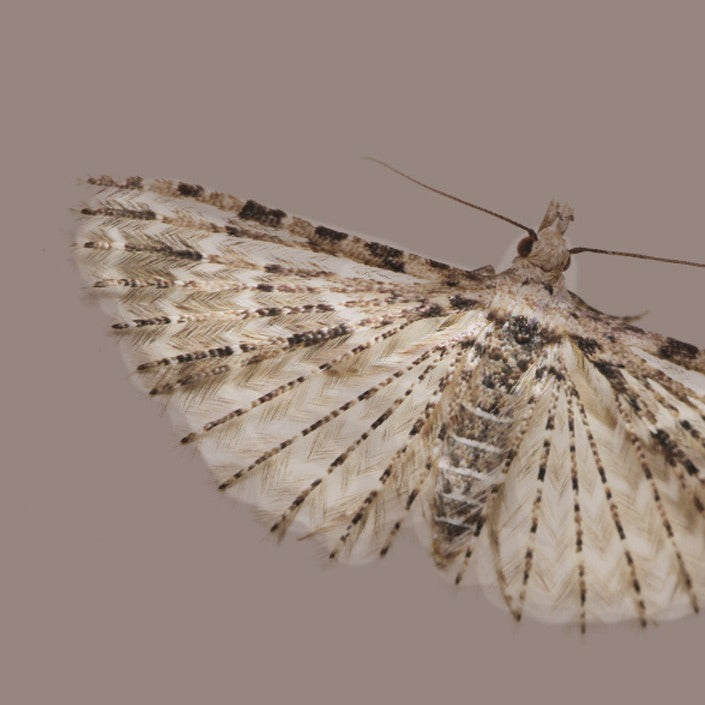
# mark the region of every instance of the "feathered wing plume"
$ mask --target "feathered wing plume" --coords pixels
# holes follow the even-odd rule
[[[672,340],[644,333],[624,324],[604,326],[607,316],[593,319],[595,337],[569,336],[550,353],[553,363],[543,392],[529,414],[530,422],[514,437],[519,446],[497,495],[489,503],[487,528],[477,551],[474,577],[487,586],[493,599],[504,602],[518,619],[524,614],[546,621],[585,623],[637,619],[642,625],[698,611],[705,596],[705,489],[705,380],[702,351]],[[689,350],[690,359],[675,355],[674,350]]]
[[[183,442],[198,446],[222,490],[255,505],[267,515],[273,531],[281,537],[292,525],[323,540],[330,553],[347,560],[360,560],[386,549],[414,503],[411,494],[418,493],[433,472],[428,447],[432,445],[474,329],[486,323],[482,314],[487,294],[483,273],[468,272],[287,216],[282,212],[184,184],[133,179],[120,183],[107,179],[97,180],[100,191],[82,213],[84,219],[77,240],[80,268],[112,311],[115,332],[138,381],[151,394],[166,400],[186,428]],[[460,281],[465,295],[457,294]]]
[[[593,309],[562,287],[560,239],[573,212],[551,203],[532,255],[530,246],[508,271],[495,276],[491,268],[467,271],[293,217],[281,211],[181,182],[91,179],[98,192],[82,211],[76,251],[82,272],[114,319],[115,334],[140,385],[167,404],[184,433],[182,442],[199,448],[222,491],[257,506],[276,535],[317,536],[331,557],[354,562],[386,554],[399,530],[416,520],[439,567],[456,581],[481,582],[516,615],[563,622],[666,619],[697,609],[705,589],[705,354],[690,345],[644,332]],[[559,273],[545,272],[554,259]]]

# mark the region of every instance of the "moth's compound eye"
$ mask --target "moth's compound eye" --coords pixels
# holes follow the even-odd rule
[[[520,241],[517,246],[517,252],[520,257],[527,257],[531,253],[534,241],[535,240],[531,236],[527,236]]]

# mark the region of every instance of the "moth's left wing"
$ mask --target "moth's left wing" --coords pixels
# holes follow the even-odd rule
[[[260,508],[280,536],[296,523],[298,533],[319,536],[332,554],[351,560],[364,559],[386,548],[397,529],[393,522],[419,480],[429,474],[429,451],[457,377],[458,363],[485,322],[483,312],[492,287],[484,272],[468,272],[292,217],[282,211],[182,183],[131,179],[121,182],[105,177],[91,181],[101,189],[84,209],[76,248],[81,269],[112,315],[116,335],[139,384],[167,404],[185,433],[183,442],[199,447],[222,490]]]

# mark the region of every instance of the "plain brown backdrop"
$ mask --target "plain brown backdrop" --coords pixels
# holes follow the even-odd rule
[[[530,622],[518,625],[472,590],[454,591],[442,581],[412,537],[403,538],[385,561],[363,568],[328,567],[307,543],[274,546],[249,512],[217,494],[199,457],[180,447],[165,415],[131,384],[102,314],[81,289],[70,255],[71,207],[82,197],[74,177],[93,174],[170,176],[217,187],[322,222],[469,267],[496,262],[522,235],[512,228],[421,190],[359,158],[368,154],[383,158],[438,186],[536,225],[550,197],[566,199],[576,207],[572,243],[703,260],[704,13],[698,3],[606,2],[457,3],[375,2],[121,2],[5,3],[0,32],[2,84],[2,475],[0,617],[0,699],[4,703],[351,703],[557,703],[697,701],[701,697],[704,618],[694,617],[641,631],[628,626],[595,629],[587,635]],[[621,315],[649,311],[642,325],[704,346],[703,273],[685,268],[582,254],[578,290],[592,305]]]

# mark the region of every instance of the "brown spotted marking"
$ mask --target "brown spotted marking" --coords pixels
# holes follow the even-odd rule
[[[123,321],[113,324],[112,328],[116,330],[124,330],[132,328],[163,326],[174,324],[191,324],[207,322],[215,320],[246,320],[252,318],[277,317],[294,315],[341,312],[347,309],[354,308],[363,311],[376,308],[387,308],[395,304],[416,303],[422,303],[423,299],[398,296],[385,297],[387,298],[359,299],[350,300],[338,305],[322,302],[314,302],[296,306],[262,306],[255,308],[245,308],[225,310],[213,310],[202,313],[192,314],[165,315],[148,318],[140,318]]]
[[[424,469],[419,479],[407,496],[402,515],[400,515],[394,523],[388,536],[380,551],[380,556],[384,556],[388,553],[395,538],[402,526],[405,519],[409,514],[411,510],[426,484],[432,475],[434,464],[430,460],[424,465]],[[460,368],[458,364],[465,351],[464,344],[470,341],[460,341],[460,347],[453,362],[451,363],[447,377],[447,383],[444,379],[444,384],[453,383],[451,380],[457,380],[457,372]],[[420,430],[417,423],[411,430],[417,434]],[[435,452],[430,449],[429,454],[431,455]]]
[[[329,559],[335,559],[342,548],[347,542],[354,529],[361,529],[373,503],[383,492],[387,482],[398,468],[399,463],[413,441],[407,441],[402,447],[397,450],[392,460],[378,479],[379,487],[370,491],[354,514],[345,530],[340,536],[336,545],[329,555]],[[429,402],[417,419],[412,428],[420,424],[423,428],[427,425],[439,403],[442,392],[450,374],[446,374],[438,384]],[[431,370],[430,365],[423,373],[424,378]],[[407,390],[405,397],[410,394],[412,390]]]
[[[201,429],[201,433],[207,433],[233,419],[243,415],[252,409],[260,405],[270,401],[291,390],[316,375],[330,371],[342,362],[350,359],[370,349],[377,343],[395,336],[409,326],[412,322],[406,321],[390,329],[378,334],[368,341],[357,345],[353,348],[321,364],[307,374],[301,375],[269,391],[253,400],[248,406],[240,407],[204,424]],[[192,432],[181,439],[181,443],[190,443],[198,437],[200,433]]]
[[[238,221],[237,225],[233,224],[222,225],[202,217],[198,217],[186,212],[181,212],[171,215],[163,213],[158,213],[150,209],[116,209],[109,206],[103,206],[93,209],[83,208],[80,214],[88,216],[100,216],[108,220],[115,219],[133,221],[154,221],[177,231],[182,230],[184,236],[193,239],[196,231],[200,231],[204,234],[217,233],[250,240],[274,243],[282,246],[310,250],[309,243],[292,238],[285,232],[277,234],[256,228],[256,225],[267,225],[267,219],[266,215],[260,215],[261,220],[255,218],[253,212],[247,211],[254,216],[248,220]],[[270,222],[275,222],[278,215],[270,215]]]
[[[251,265],[251,270],[261,270],[266,274],[275,274],[279,277],[309,279],[319,278],[330,280],[323,285],[298,285],[290,282],[271,284],[263,282],[255,284],[245,284],[229,280],[200,280],[194,279],[184,280],[156,277],[145,279],[123,278],[110,278],[94,280],[92,286],[96,288],[118,287],[135,288],[155,288],[160,289],[181,288],[212,293],[250,291],[318,294],[337,293],[376,293],[410,297],[419,294],[418,288],[389,283],[371,278],[349,277],[342,277],[324,270],[310,270],[298,268],[285,268],[279,265],[265,265],[261,266]],[[429,288],[429,295],[434,292]]]
[[[683,559],[682,554],[675,539],[675,535],[650,467],[641,443],[636,433],[624,404],[622,395],[615,394],[618,409],[626,430],[627,436],[640,464],[644,476],[651,490],[652,497],[664,530],[673,550],[681,575],[682,581],[688,593],[693,611],[697,613],[699,609],[697,598],[693,589],[692,579]]]
[[[106,241],[87,241],[83,243],[83,247],[87,249],[108,250],[122,250],[126,252],[140,252],[163,255],[180,259],[184,259],[194,261],[206,261],[216,263],[223,263],[216,255],[206,255],[194,249],[188,248],[177,249],[167,245],[151,245],[132,243],[122,243]]]
[[[346,233],[322,226],[318,226],[313,230],[316,236],[325,240],[336,242],[340,242],[348,237],[348,234]]]
[[[512,434],[513,438],[512,446],[508,449],[507,454],[502,466],[500,480],[491,486],[483,523],[483,526],[489,524],[489,540],[498,587],[501,595],[510,612],[514,612],[513,601],[508,589],[508,585],[502,565],[500,542],[495,523],[492,519],[494,511],[501,503],[504,486],[504,481],[514,460],[518,457],[519,451],[533,419],[533,413],[539,398],[539,388],[535,387],[533,393],[529,395],[516,434]],[[470,559],[470,554],[456,577],[456,585],[461,582]],[[538,368],[545,359],[545,354],[537,363]]]
[[[331,421],[358,404],[369,399],[382,389],[401,377],[408,371],[429,358],[436,351],[432,349],[426,351],[410,364],[409,368],[403,368],[396,371],[380,382],[357,395],[322,417],[313,422],[296,434],[263,453],[246,467],[233,474],[219,485],[219,489],[223,490],[228,488],[236,481],[295,442],[298,438],[303,437]],[[389,419],[401,403],[412,391],[415,384],[414,382],[402,396],[398,397],[371,425],[372,430],[376,429]],[[440,358],[426,367],[417,381],[423,378],[430,370],[435,368],[439,362]],[[446,346],[440,346],[440,352],[444,352]],[[332,466],[341,465],[334,460]]]
[[[278,521],[270,529],[271,533],[278,532],[282,539],[285,532],[304,501],[315,488],[322,483],[325,477],[333,473],[336,468],[340,468],[353,450],[364,440],[369,436],[369,432],[365,432],[350,445],[343,457],[339,456],[328,467],[326,473],[315,480],[296,497]],[[375,393],[418,365],[422,361],[418,358],[403,370],[397,371],[374,387],[366,390],[357,396],[353,403],[365,401],[372,397]],[[404,398],[410,394],[413,388],[413,384],[403,396],[395,400],[392,405],[371,425],[372,431],[389,418]],[[436,347],[441,354],[434,364],[428,366],[417,379],[417,382],[422,380],[438,363],[445,353],[444,346]],[[424,354],[427,360],[432,351],[427,351],[428,355]]]
[[[570,381],[570,392],[578,408],[581,421],[585,430],[590,448],[603,488],[606,500],[616,532],[622,544],[625,559],[630,575],[630,586],[633,591],[637,616],[642,627],[646,627],[647,623],[645,602],[643,598],[641,585],[636,572],[636,568],[616,502],[614,500],[613,496],[594,436],[590,426],[586,410],[575,385]]]
[[[664,359],[670,360],[683,361],[692,360],[698,356],[699,349],[694,345],[669,337],[665,341],[658,349],[658,356]]]
[[[272,209],[262,205],[252,200],[248,200],[238,214],[239,218],[246,220],[251,220],[268,227],[279,228],[283,220],[286,216],[285,212],[279,209]]]
[[[180,182],[177,187],[178,192],[181,196],[190,197],[197,199],[202,199],[206,191],[203,187],[199,185],[195,185],[184,182]]]
[[[93,216],[98,215],[112,218],[142,220],[157,220],[157,215],[152,209],[134,209],[106,207],[98,209],[91,209],[86,207],[81,209],[80,214],[88,216]]]
[[[656,428],[651,434],[652,438],[663,447],[665,456],[668,462],[673,465],[672,461],[677,460],[691,477],[695,478],[700,484],[705,486],[705,478],[701,471],[685,453],[671,439],[668,433],[663,429],[659,427],[653,412],[650,412],[650,419]],[[658,404],[668,409],[678,421],[679,427],[705,449],[705,437],[686,419],[681,419],[679,410],[674,406],[661,394],[655,389],[648,379],[642,381],[645,387],[652,393]]]
[[[177,389],[195,385],[216,377],[222,376],[230,370],[229,365],[220,365],[215,367],[195,372],[182,376],[171,382],[155,385],[149,392],[151,396],[171,393]]]
[[[372,258],[372,262],[378,266],[397,272],[405,272],[404,252],[397,248],[375,242],[367,242],[366,247]]]
[[[188,184],[184,182],[176,182],[166,179],[156,179],[148,182],[148,187],[156,193],[167,198],[190,198],[204,204],[210,205],[225,211],[239,212],[244,205],[243,201],[232,195],[214,191],[208,191],[200,186]]]
[[[106,175],[98,177],[90,177],[86,180],[88,184],[104,187],[113,187],[122,190],[143,190],[144,182],[143,178],[138,176],[128,177],[122,182],[116,180],[109,176]]]
[[[582,633],[586,632],[586,612],[587,590],[585,571],[585,562],[583,556],[583,523],[580,505],[578,469],[576,450],[575,421],[572,400],[567,399],[567,420],[570,437],[569,447],[571,474],[571,485],[573,493],[573,510],[575,529],[575,547],[578,577],[579,595],[579,625]]]
[[[258,355],[247,358],[243,364],[250,364],[282,354],[293,348],[313,346],[334,339],[350,335],[356,330],[365,328],[376,329],[393,324],[397,319],[408,320],[412,322],[425,318],[443,315],[436,307],[423,304],[418,306],[395,311],[393,316],[387,315],[368,317],[350,325],[342,323],[335,325],[297,332],[287,336],[277,336],[269,339],[266,343],[258,344],[223,345],[212,348],[189,351],[176,355],[148,361],[138,365],[137,370],[143,371],[166,366],[184,364],[214,358],[228,357],[242,353],[258,353]]]
[[[236,197],[215,192],[200,191],[186,187],[195,199],[237,214],[229,225],[224,226],[202,217],[198,218],[186,212],[170,215],[155,213],[155,221],[177,227],[223,233],[239,237],[272,242],[286,246],[318,251],[356,261],[367,265],[437,281],[439,270],[437,262],[380,243],[368,241],[363,238],[320,226],[315,227],[301,218],[288,216],[281,209],[272,209],[251,200],[244,203]],[[172,198],[186,197],[177,184],[168,180],[157,180],[149,183],[149,187],[161,195]],[[485,267],[473,271],[451,267],[443,272],[463,280],[478,281],[494,272]],[[254,230],[251,223],[282,230],[282,235]],[[109,186],[120,189],[121,185],[117,182],[110,182]],[[134,217],[127,212],[119,217],[129,218]]]
[[[705,506],[694,488],[689,486],[683,468],[689,477],[694,478],[700,485],[705,485],[705,480],[702,476],[699,469],[664,429],[660,428],[654,411],[646,406],[646,398],[640,395],[639,397],[644,405],[643,412],[645,417],[654,428],[648,432],[667,463],[674,471],[681,487],[686,493],[692,495],[693,503],[696,509],[701,516],[705,517]],[[675,419],[678,419],[680,427],[705,448],[705,444],[701,435],[687,420],[681,419],[679,410],[674,406],[646,379],[637,379],[643,390],[650,392],[657,403],[670,411]]]
[[[705,417],[700,408],[693,403],[693,399],[705,404],[705,395],[701,395],[666,374],[661,370],[649,364],[639,357],[630,357],[624,356],[622,364],[625,370],[638,379],[656,382],[675,398],[697,414],[705,421]]]
[[[551,449],[551,439],[558,402],[560,387],[558,383],[554,382],[550,404],[545,428],[546,432],[544,438],[542,452],[539,463],[537,475],[537,488],[531,510],[529,531],[524,558],[524,567],[521,586],[518,598],[518,605],[513,615],[517,621],[521,619],[526,598],[528,584],[532,570],[536,536],[538,530],[545,477]]]

